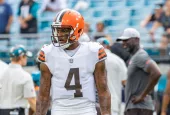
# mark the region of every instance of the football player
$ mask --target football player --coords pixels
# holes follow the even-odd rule
[[[105,66],[105,60],[107,56],[104,49],[100,44],[91,42],[86,42],[82,43],[78,42],[79,39],[83,32],[84,24],[84,20],[80,13],[74,10],[66,9],[59,12],[54,21],[52,25],[52,38],[51,36],[52,43],[49,45],[42,48],[39,54],[38,60],[41,62],[40,67],[41,73],[40,90],[37,103],[37,108],[36,115],[45,115],[48,109],[50,101],[50,95],[51,97],[51,114],[54,115],[96,115],[95,102],[96,97],[95,96],[95,89],[97,88],[99,99],[101,114],[104,115],[111,115],[111,100],[110,93],[107,86],[107,82]]]

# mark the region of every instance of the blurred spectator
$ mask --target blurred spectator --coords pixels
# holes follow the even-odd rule
[[[127,66],[128,64],[128,62],[130,58],[130,53],[126,51],[123,47],[121,43],[115,42],[111,47],[111,52],[115,54],[121,58],[122,59],[123,59],[126,64]]]
[[[79,0],[76,4],[74,8],[76,10],[86,10],[89,6],[89,1],[85,0]]]
[[[162,36],[162,37],[159,48],[162,49],[166,49],[168,45],[168,37],[167,39],[168,36],[165,32]]]
[[[105,37],[106,36],[106,32],[105,34],[104,29],[105,27],[103,22],[98,22],[96,25],[96,31],[98,31],[94,34],[93,39],[96,40],[102,37]]]
[[[170,34],[164,33],[162,36],[159,47],[161,57],[162,56],[168,55],[166,54],[168,53],[167,50],[168,45],[170,42]]]
[[[162,96],[161,98],[162,102],[161,100],[162,103],[162,106],[159,107],[162,107],[161,112],[162,113],[157,115],[170,115],[170,71],[169,69],[167,76],[167,82],[165,91],[163,92],[161,96]]]
[[[152,102],[152,99],[150,93],[151,91],[157,83],[161,75],[160,71],[157,65],[149,56],[146,52],[146,51],[141,48],[140,45],[140,34],[136,29],[132,28],[129,28],[125,29],[121,37],[118,38],[117,41],[121,41],[123,42],[123,46],[132,56],[129,62],[128,69],[128,77],[125,90],[125,96],[126,102],[125,115],[152,115],[154,106]]]
[[[39,9],[38,3],[37,3],[32,0],[22,0],[19,5],[18,12],[19,19],[20,25],[20,33],[37,33],[37,15],[38,7]]]
[[[0,0],[0,34],[9,34],[11,26],[13,19],[11,6],[7,3],[6,4],[4,0]],[[11,39],[7,38],[0,38],[0,40],[8,40],[8,46],[9,44],[9,40]]]
[[[111,38],[111,37],[104,32],[105,26],[103,22],[98,22],[96,25],[96,31],[98,32],[94,33],[93,38],[94,42],[95,41],[100,38],[103,37],[105,37],[110,43],[111,46],[113,42]]]
[[[167,76],[166,75],[162,75],[159,80],[158,83],[157,87],[156,98],[155,97],[156,101],[156,107],[157,115],[161,115],[161,111],[163,99],[164,92],[166,87],[167,80]],[[168,113],[167,115],[169,115]]]
[[[156,4],[154,10],[154,12],[148,16],[141,22],[141,26],[144,27],[149,28],[150,29],[155,21],[159,19],[163,10],[163,4]]]
[[[110,52],[112,51],[108,50],[110,49],[109,42],[106,38],[102,37],[104,38],[100,38],[96,41],[102,44],[105,49],[107,56],[106,63],[107,75],[108,81],[108,85],[111,95],[111,109],[112,115],[118,115],[120,111],[121,98],[122,96],[121,97],[122,86],[125,86],[126,81],[127,77],[127,70],[126,66],[124,62],[121,58],[116,55]]]
[[[162,26],[167,33],[170,28],[170,0],[167,0],[165,4],[165,9],[161,14],[160,18],[155,22],[151,30],[150,29],[150,33],[152,37],[153,39],[154,37],[154,33],[158,27]]]
[[[84,31],[82,35],[79,40],[81,42],[89,42],[90,40],[90,34],[89,36],[90,27],[89,23],[85,22],[84,29]]]
[[[0,79],[1,77],[1,76],[5,70],[8,66],[8,64],[0,60],[0,71],[1,69],[0,74]]]
[[[25,115],[25,110],[28,106],[28,102],[35,113],[36,109],[36,103],[35,92],[32,79],[30,75],[30,74],[23,70],[22,66],[25,66],[27,63],[27,57],[32,57],[32,53],[28,51],[21,45],[17,45],[17,46],[11,48],[10,51],[10,56],[11,62],[9,65],[9,66],[2,75],[0,81],[0,87],[1,85],[0,92],[1,97],[0,100],[0,115],[11,115],[11,112],[15,113],[15,115]]]
[[[40,11],[40,13],[46,11],[57,12],[63,9],[67,8],[67,0],[43,0],[42,5]]]

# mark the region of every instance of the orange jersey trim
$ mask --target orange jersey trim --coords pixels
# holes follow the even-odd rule
[[[105,57],[107,56],[105,52],[104,48],[100,48],[98,54],[98,56],[99,60],[100,60]]]
[[[43,51],[40,51],[38,58],[40,61],[45,62],[45,55]]]

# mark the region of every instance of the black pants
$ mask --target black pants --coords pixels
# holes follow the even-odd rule
[[[130,109],[126,111],[125,114],[126,115],[153,115],[153,111],[152,110],[142,109]]]
[[[17,115],[25,115],[25,109],[23,108],[17,108],[15,109],[0,109],[0,115],[14,115],[9,113],[12,113],[10,112],[16,111],[20,114]]]

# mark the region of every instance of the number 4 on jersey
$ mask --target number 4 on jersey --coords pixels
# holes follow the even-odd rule
[[[79,72],[79,68],[71,68],[68,75],[67,79],[65,83],[65,88],[68,90],[75,90],[74,97],[83,97],[82,92],[81,91],[82,87],[80,83]],[[74,75],[75,81],[75,85],[70,85],[71,81],[73,77]]]

